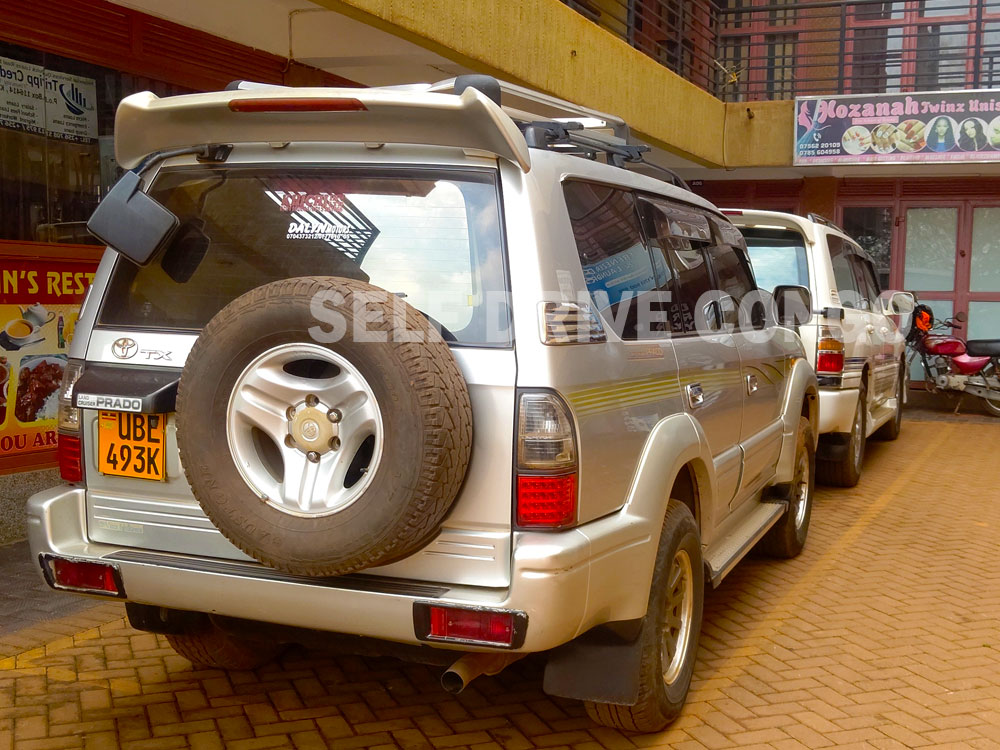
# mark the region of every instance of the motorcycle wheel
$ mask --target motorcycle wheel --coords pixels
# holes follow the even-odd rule
[[[995,417],[1000,417],[1000,394],[992,398],[981,397],[982,404],[987,413]],[[993,379],[1000,380],[1000,359],[994,359],[992,363]],[[989,377],[986,382],[989,383]]]

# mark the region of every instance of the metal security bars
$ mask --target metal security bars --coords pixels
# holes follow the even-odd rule
[[[897,92],[1000,87],[1000,0],[822,0],[818,2],[783,0],[564,0],[568,5],[684,77],[726,101],[744,101],[787,98],[803,95]]]

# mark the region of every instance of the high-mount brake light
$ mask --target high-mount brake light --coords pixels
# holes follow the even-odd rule
[[[725,209],[721,211],[724,215],[733,216],[742,216],[744,212],[741,210],[729,209]]]
[[[367,111],[365,104],[356,98],[300,98],[288,97],[286,98],[249,98],[233,99],[229,101],[228,106],[231,111],[243,113],[278,112],[338,112]]]

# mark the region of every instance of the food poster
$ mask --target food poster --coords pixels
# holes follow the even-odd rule
[[[955,91],[951,92],[841,96],[837,97],[800,97],[795,100],[795,137],[794,164],[864,164],[876,162],[935,162],[1000,161],[1000,91]]]
[[[90,261],[37,260],[25,258],[0,259],[0,473],[15,470],[18,466],[37,465],[43,457],[36,454],[54,452],[56,442],[57,398],[82,299],[94,276],[96,264]]]

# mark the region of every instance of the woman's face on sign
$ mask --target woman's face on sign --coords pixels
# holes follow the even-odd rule
[[[949,127],[947,121],[939,118],[935,125],[935,131],[939,137],[944,137],[948,131]]]
[[[966,121],[963,127],[965,134],[969,137],[975,137],[976,133],[976,129],[974,123],[971,121]]]

